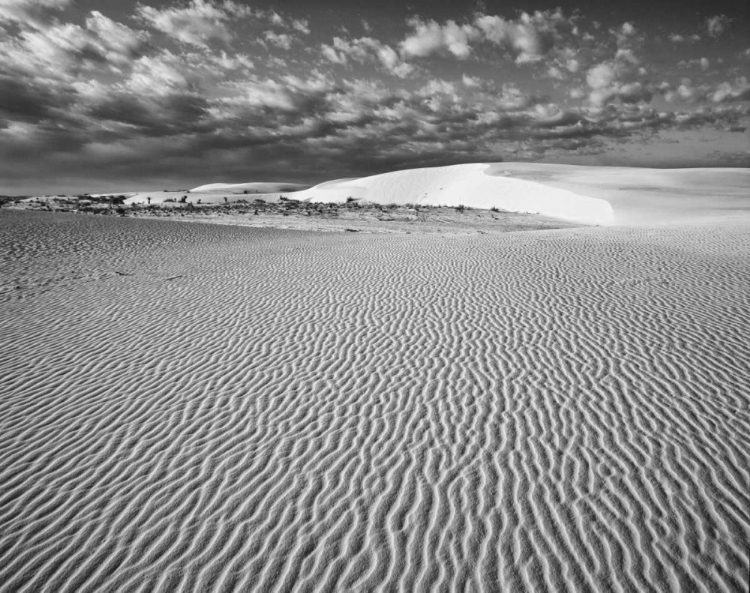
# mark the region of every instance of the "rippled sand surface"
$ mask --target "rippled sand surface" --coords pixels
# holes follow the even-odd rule
[[[0,210],[0,591],[418,591],[747,591],[749,565],[750,491],[750,233],[745,223],[658,229],[593,228],[453,237],[314,233]]]

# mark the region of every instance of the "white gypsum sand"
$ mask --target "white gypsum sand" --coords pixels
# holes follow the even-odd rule
[[[197,193],[242,194],[259,194],[278,193],[300,191],[308,188],[309,186],[301,184],[282,182],[250,182],[246,183],[233,184],[221,183],[205,184],[189,191]]]
[[[323,183],[306,190],[292,194],[294,199],[322,202],[345,202],[348,198],[379,204],[398,204],[413,203],[426,206],[460,206],[488,209],[493,207],[514,212],[530,212],[590,223],[609,223],[612,217],[612,207],[604,200],[578,195],[569,191],[523,180],[485,174],[491,167],[482,163],[407,170],[356,179],[339,180]]]
[[[588,181],[590,192],[621,192],[612,225],[475,236],[330,234],[0,209],[0,378],[0,589],[9,591],[258,590],[747,591],[750,532],[750,341],[750,199],[722,185],[689,194],[689,217],[673,192],[654,190],[647,200],[634,189],[619,190]],[[633,169],[633,176],[658,187],[656,172]],[[593,181],[604,172],[589,167]]]

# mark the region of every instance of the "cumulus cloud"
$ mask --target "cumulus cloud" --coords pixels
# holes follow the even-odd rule
[[[632,50],[620,48],[616,53],[614,59],[598,63],[591,67],[586,74],[586,81],[591,90],[589,94],[589,101],[594,108],[601,109],[610,103],[618,101],[625,104],[631,104],[641,102],[650,102],[653,92],[650,86],[640,79],[647,73],[640,65],[640,61]]]
[[[514,84],[506,83],[502,85],[501,92],[497,99],[497,108],[504,111],[512,111],[525,109],[533,105],[537,100],[532,96],[524,92]]]
[[[462,82],[466,87],[471,88],[479,88],[482,84],[482,80],[477,77],[473,77],[463,73],[462,78]]]
[[[73,0],[0,0],[0,22],[14,22],[22,25],[35,24],[39,24],[47,20],[52,13],[63,10],[69,6]]]
[[[478,32],[472,25],[459,25],[451,19],[442,25],[433,20],[424,21],[418,18],[413,18],[408,21],[414,32],[404,39],[400,45],[402,53],[407,57],[424,57],[437,53],[447,52],[460,59],[466,59],[471,53],[470,42],[478,38]]]
[[[633,23],[629,22],[625,22],[621,28],[621,34],[627,37],[635,35],[637,31]]]
[[[299,158],[298,169],[313,177],[323,170],[332,176],[362,174],[389,168],[491,160],[511,153],[518,158],[540,158],[549,154],[591,155],[613,143],[647,137],[661,130],[689,129],[705,126],[730,132],[747,128],[749,121],[750,82],[743,74],[741,45],[721,55],[709,48],[662,63],[651,61],[638,26],[620,21],[592,29],[585,18],[556,11],[521,13],[511,19],[477,12],[464,21],[411,18],[395,41],[377,37],[378,22],[363,38],[344,33],[315,48],[303,46],[312,30],[309,21],[227,0],[180,0],[174,3],[138,4],[133,20],[113,21],[104,9],[66,20],[72,0],[0,0],[0,173],[20,171],[31,156],[51,165],[78,161],[86,176],[93,168],[109,171],[129,169],[161,175],[170,168],[179,174],[210,159],[228,171],[272,171]],[[661,93],[670,103],[657,111],[650,103],[652,93]],[[504,59],[533,70],[527,73],[496,63]],[[661,85],[650,83],[648,71],[660,75]],[[401,83],[383,74],[410,79]]]
[[[152,57],[146,56],[136,61],[130,75],[124,84],[130,90],[137,94],[166,94],[177,91],[187,91],[198,86],[199,76],[190,76],[190,71],[179,57],[165,50],[161,55]]]
[[[144,22],[171,37],[181,42],[200,47],[207,47],[209,41],[218,41],[228,45],[233,36],[227,24],[233,18],[245,17],[254,15],[252,10],[231,0],[226,0],[222,3],[216,3],[211,0],[190,0],[189,4],[160,9],[140,4],[136,7],[136,15]]]
[[[287,50],[291,49],[293,38],[289,34],[283,33],[277,33],[271,30],[264,32],[263,36],[266,41],[277,47]]]
[[[335,64],[346,64],[350,60],[363,64],[367,62],[376,62],[386,71],[398,77],[403,78],[413,73],[414,67],[402,60],[398,53],[390,46],[370,37],[363,37],[356,39],[348,40],[335,36],[331,45],[323,44],[321,51],[324,57],[329,61]]]
[[[569,97],[576,100],[584,98],[586,95],[586,90],[582,87],[574,87],[569,90]]]
[[[291,28],[305,35],[309,35],[311,31],[309,25],[309,21],[306,19],[294,19],[291,23]]]
[[[23,28],[16,37],[0,44],[0,59],[5,64],[0,70],[16,76],[45,76],[56,79],[63,78],[84,71],[92,73],[96,70],[118,71],[127,67],[130,62],[144,53],[149,47],[148,35],[112,20],[96,11],[92,11],[83,26],[70,23],[60,23],[48,24],[41,28]]]
[[[709,59],[705,57],[701,57],[701,58],[689,60],[682,60],[677,63],[677,67],[682,69],[699,68],[703,71],[707,71],[710,67],[711,63]]]
[[[570,19],[566,19],[560,10],[554,11],[537,11],[532,14],[522,13],[517,20],[506,20],[501,17],[481,14],[476,17],[475,24],[483,33],[486,40],[492,44],[511,51],[515,55],[515,60],[518,64],[537,62],[543,59],[552,48],[559,37],[562,29],[574,29],[574,24]]]
[[[449,20],[442,24],[433,20],[411,19],[407,22],[413,30],[400,44],[401,53],[407,58],[418,58],[438,54],[451,55],[463,60],[471,56],[477,44],[484,44],[510,53],[517,64],[523,64],[539,62],[547,55],[561,36],[561,31],[566,30],[572,35],[578,34],[572,19],[567,19],[559,9],[555,11],[538,11],[531,14],[523,12],[517,19],[506,19],[500,16],[477,13],[471,23],[462,24]],[[572,69],[577,68],[577,64],[572,60],[570,64]]]
[[[730,18],[723,14],[707,18],[705,22],[706,30],[710,36],[715,38],[719,37],[727,30],[733,19]]]
[[[696,43],[700,41],[701,37],[697,34],[693,34],[688,36],[684,36],[676,33],[671,33],[668,37],[671,42],[676,43]]]
[[[710,89],[705,85],[695,85],[691,79],[687,78],[683,78],[678,86],[673,89],[670,84],[661,89],[666,100],[670,103],[681,102],[693,103],[704,100]]]
[[[747,77],[741,76],[730,82],[726,82],[720,83],[712,94],[711,99],[715,102],[725,102],[750,100],[750,82]]]

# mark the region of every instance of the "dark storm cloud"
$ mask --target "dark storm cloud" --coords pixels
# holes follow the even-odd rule
[[[57,89],[53,86],[36,83],[32,80],[26,79],[12,78],[6,75],[0,75],[0,116],[8,121],[39,122],[54,117],[56,113],[74,104],[76,100],[75,94],[69,89]]]
[[[211,132],[211,129],[202,124],[208,113],[209,102],[203,97],[189,94],[170,94],[154,99],[146,100],[135,95],[123,93],[117,96],[108,97],[100,103],[91,106],[84,113],[92,118],[91,126],[96,126],[95,120],[125,124],[133,129],[122,130],[122,137],[127,138],[137,134],[148,136],[158,136],[183,135],[189,133]]]

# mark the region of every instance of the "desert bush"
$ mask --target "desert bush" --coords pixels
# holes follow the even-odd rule
[[[465,206],[462,204],[460,204],[455,208],[457,212],[463,213],[465,209]]]

